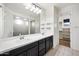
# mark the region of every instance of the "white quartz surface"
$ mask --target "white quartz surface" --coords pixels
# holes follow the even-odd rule
[[[0,54],[11,50],[22,46],[27,45],[36,41],[40,40],[44,38],[52,35],[53,34],[45,35],[37,34],[34,34],[30,35],[26,35],[25,34],[24,39],[20,40],[19,38],[21,38],[19,36],[17,37],[8,38],[8,41],[7,38],[4,40],[0,40]]]

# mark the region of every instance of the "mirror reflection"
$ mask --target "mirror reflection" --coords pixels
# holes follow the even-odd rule
[[[28,20],[20,17],[15,17],[14,23],[13,26],[14,24],[13,29],[13,36],[23,35],[27,35],[28,33],[29,28],[28,30],[29,27]]]
[[[2,29],[3,29],[2,33],[2,37],[0,38],[6,38],[16,36],[22,35],[26,35],[40,33],[40,15],[41,11],[42,11],[40,7],[39,7],[33,3],[28,4],[26,3],[3,3],[1,9],[2,7],[3,16],[2,14],[3,20],[2,18],[3,24],[2,22],[3,26]]]

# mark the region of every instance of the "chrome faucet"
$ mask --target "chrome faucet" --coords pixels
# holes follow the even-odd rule
[[[24,39],[24,38],[23,34],[22,36],[20,32],[19,37],[20,35],[20,40]]]

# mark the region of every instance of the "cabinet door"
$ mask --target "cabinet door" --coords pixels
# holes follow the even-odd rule
[[[53,37],[51,37],[53,36],[49,37],[50,46],[50,50],[53,46]]]
[[[50,48],[50,43],[48,37],[46,40],[46,51],[47,53]]]
[[[43,56],[45,53],[45,39],[43,39],[39,41],[39,56]]]
[[[43,39],[39,41],[39,51],[42,51],[40,50],[45,49],[45,39]]]
[[[28,50],[27,51],[26,55],[29,56],[38,56],[38,46],[36,46]]]
[[[40,44],[39,45],[39,56],[43,56],[45,53],[45,42],[44,42]]]

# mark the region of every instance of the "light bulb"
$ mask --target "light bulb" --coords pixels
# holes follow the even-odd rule
[[[33,4],[30,10],[31,11],[35,10],[35,6]]]
[[[38,10],[36,14],[38,14],[42,12],[41,8],[39,11]]]
[[[35,14],[39,9],[37,6],[34,11]]]

